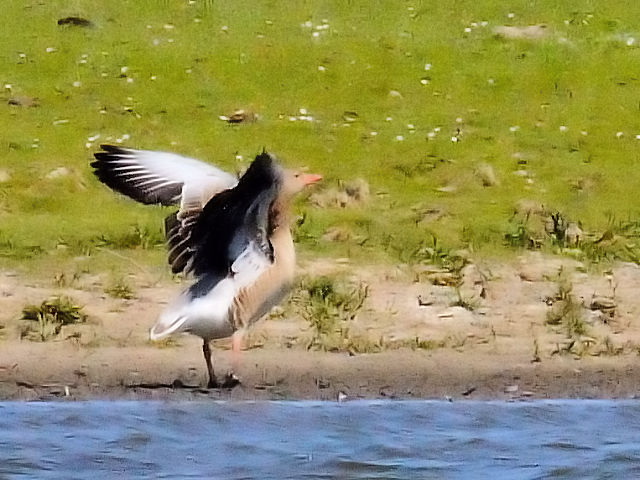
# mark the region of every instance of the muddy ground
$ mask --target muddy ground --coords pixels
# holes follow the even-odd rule
[[[161,309],[185,286],[140,274],[130,278],[136,298],[125,300],[112,297],[104,292],[106,279],[97,276],[75,279],[70,286],[58,287],[52,279],[27,279],[14,272],[0,271],[0,399],[19,400],[108,398],[113,399],[284,399],[427,398],[446,399],[629,398],[640,394],[640,267],[624,263],[606,271],[593,271],[572,260],[528,254],[509,264],[475,264],[462,270],[462,287],[454,287],[448,272],[431,268],[399,267],[351,267],[348,261],[301,263],[301,273],[336,275],[369,285],[369,295],[360,314],[348,326],[359,347],[330,352],[308,349],[314,331],[290,307],[260,323],[252,330],[236,371],[242,383],[234,389],[207,389],[200,340],[186,335],[157,345],[148,341],[148,331]],[[25,321],[19,321],[23,305],[40,302],[52,294],[71,295],[90,314],[86,324],[65,326],[58,336],[45,342],[28,340],[24,335]],[[549,325],[550,312],[561,312],[571,284],[571,307],[581,323],[580,333],[570,333],[563,317],[557,325]],[[213,348],[216,371],[222,375],[231,367],[230,341],[220,340]]]

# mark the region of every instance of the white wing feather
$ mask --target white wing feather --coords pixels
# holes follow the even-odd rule
[[[205,194],[207,198],[198,198],[202,205],[218,192],[233,187],[238,183],[236,177],[212,165],[192,158],[169,152],[141,150],[108,146],[102,146],[107,151],[96,154],[97,161],[93,164],[100,178],[110,186],[140,201],[151,203],[175,204],[194,201],[188,198],[192,193],[197,198]],[[173,192],[167,199],[167,191]]]

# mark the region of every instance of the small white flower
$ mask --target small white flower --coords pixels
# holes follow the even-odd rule
[[[395,138],[396,141],[404,141],[404,136],[400,135],[397,135]]]
[[[26,58],[26,54],[24,53],[19,53],[19,58],[25,59]]]
[[[634,137],[638,140],[640,140],[640,134],[639,134]]]
[[[459,140],[460,139],[456,136],[452,136],[451,139],[451,140],[453,143],[457,143]]]
[[[171,30],[175,28],[175,26],[171,24],[166,24],[162,27],[166,30]]]
[[[389,116],[384,119],[388,122],[390,122],[394,119],[393,118]]]
[[[155,81],[157,78],[157,76],[156,75],[152,75],[150,78],[151,81]]]
[[[436,133],[432,131],[427,134],[427,136],[430,140],[431,139],[435,138],[436,134]]]
[[[437,133],[441,131],[441,127],[436,127],[432,130]]]
[[[472,31],[471,28],[467,27],[464,29],[465,34],[466,33],[470,33]]]
[[[289,121],[293,122],[297,121],[297,117],[294,116],[290,116],[288,117]]]
[[[306,108],[302,107],[300,108],[299,109],[299,113],[302,115],[307,115],[308,112]]]
[[[561,125],[559,128],[559,129],[561,132],[565,132],[568,131],[568,127],[564,125]]]
[[[125,134],[122,135],[122,139],[124,140],[128,140],[130,139],[130,135],[125,133]]]
[[[100,138],[100,134],[98,134],[88,137],[88,141],[93,142]]]
[[[127,83],[133,83],[134,81],[134,79],[130,77],[129,76],[126,80]]]
[[[154,46],[158,46],[160,44],[160,40],[158,39],[153,39],[152,43],[153,43]]]
[[[511,19],[513,19],[515,16],[515,14],[513,13],[508,13],[507,17]]]
[[[236,160],[243,160],[243,156],[240,154],[236,154],[235,157]]]
[[[321,65],[317,67],[318,71],[323,72],[327,71],[326,70],[326,67],[325,67]]]
[[[462,123],[463,121],[464,120],[460,117],[457,117],[456,119],[456,123]]]
[[[426,63],[424,69],[426,71],[428,71],[432,69],[432,64],[430,63]]]
[[[12,84],[8,84],[8,83],[4,85],[4,88],[7,90],[11,90],[12,88]]]
[[[635,42],[635,38],[631,37],[629,37],[626,41],[626,45],[629,46],[635,45],[634,44]]]
[[[167,40],[168,43],[173,43],[174,41],[174,39],[172,38],[170,38],[168,39]]]
[[[225,25],[221,27],[221,30],[225,32],[228,32],[229,28],[227,25]]]
[[[515,132],[520,130],[520,127],[516,125],[514,126],[509,127],[510,132]]]
[[[477,22],[471,22],[471,27],[475,28],[479,27],[478,26]]]
[[[488,23],[487,21],[483,21],[479,24],[483,27],[485,27],[489,24]]]
[[[407,128],[410,130],[415,130],[415,126],[412,124],[407,124]]]
[[[316,31],[312,33],[312,36],[316,38],[318,38],[320,34],[320,32]]]
[[[620,138],[624,136],[624,132],[620,131],[619,130],[616,134],[616,138]]]
[[[374,131],[371,131],[370,133],[370,137],[371,136],[373,137],[378,135],[378,132]]]
[[[422,78],[420,81],[421,84],[423,85],[427,85],[429,84],[429,80],[426,78]]]
[[[302,27],[307,28],[312,28],[313,25],[311,21],[309,20],[308,20],[302,24],[301,25]]]
[[[79,81],[75,81],[71,84],[76,88],[81,87],[82,83]]]
[[[588,136],[588,132],[585,130],[583,130],[580,132],[582,136]]]
[[[129,67],[127,66],[122,66],[120,70],[121,74],[126,74],[129,69]]]
[[[190,74],[192,73],[192,69],[191,68],[187,68],[186,70],[185,68],[185,73]]]
[[[148,24],[146,26],[147,29],[152,29],[153,28],[152,25]]]
[[[57,49],[54,47],[48,47],[45,49],[46,53],[52,53],[56,51]]]
[[[93,144],[94,143],[88,142],[86,142],[85,145],[86,148],[88,149],[92,148]]]

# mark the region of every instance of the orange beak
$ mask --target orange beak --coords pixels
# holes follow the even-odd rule
[[[303,174],[302,176],[301,174],[301,179],[305,186],[306,185],[310,185],[315,183],[321,181],[323,177],[321,175],[315,174]]]

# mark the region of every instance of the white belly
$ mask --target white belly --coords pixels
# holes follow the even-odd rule
[[[191,300],[185,291],[177,300],[164,311],[150,332],[150,339],[158,340],[176,333],[190,333],[206,340],[229,337],[233,334],[233,328],[229,320],[229,311],[236,294],[236,288],[232,279],[227,278],[221,281],[206,295]]]

